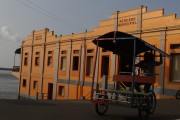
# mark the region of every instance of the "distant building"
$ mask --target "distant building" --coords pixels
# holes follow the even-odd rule
[[[172,55],[172,59],[164,58],[163,64],[155,69],[158,74],[155,86],[156,94],[163,95],[175,95],[176,90],[180,88],[180,19],[174,14],[164,15],[164,10],[160,9],[151,11],[147,11],[147,7],[142,6],[138,8],[121,12],[121,11],[113,13],[110,19],[105,20],[101,20],[99,26],[95,27],[90,31],[86,31],[82,33],[59,36],[55,35],[53,31],[49,31],[47,28],[42,30],[33,31],[22,43],[21,52],[21,58],[20,79],[19,90],[20,96],[31,98],[41,98],[42,92],[44,95],[44,99],[75,99],[77,100],[82,98],[89,99],[90,95],[94,62],[96,47],[92,42],[96,37],[115,30],[124,32],[140,38],[159,48],[167,53]],[[99,54],[99,63],[96,69],[95,80],[100,83],[104,74],[108,76],[108,83],[113,84],[113,75],[116,74],[117,70],[113,70],[117,65],[117,60],[114,54],[103,49],[100,49]]]

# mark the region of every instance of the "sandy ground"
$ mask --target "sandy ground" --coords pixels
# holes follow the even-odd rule
[[[95,111],[94,106],[94,104],[93,104],[88,101],[46,101],[26,100],[0,100],[0,120],[138,120],[138,113],[137,109],[128,108],[124,108],[115,106],[109,106],[108,110],[104,116],[98,116]],[[176,120],[180,119],[180,100],[174,100],[158,100],[157,102],[157,106],[156,110],[154,114],[150,116],[150,120]]]

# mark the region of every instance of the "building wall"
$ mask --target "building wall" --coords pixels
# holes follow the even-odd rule
[[[166,49],[167,53],[170,54],[176,53],[176,54],[180,53],[180,49],[170,49],[170,45],[176,44],[180,44],[180,31],[178,30],[171,30],[173,31],[168,31],[167,34]],[[164,78],[165,86],[163,86],[167,89],[171,89],[169,90],[173,89],[177,89],[176,90],[180,89],[180,84],[176,82],[172,82],[171,79],[171,72],[170,74],[171,70],[170,71],[171,67],[171,59],[166,59],[165,70],[165,74]]]
[[[35,98],[37,93],[52,94],[52,97],[48,99],[76,99],[75,100],[84,98],[89,99],[90,97],[91,85],[93,77],[92,70],[96,68],[95,77],[95,83],[101,83],[103,74],[108,74],[108,84],[113,84],[113,75],[118,73],[117,64],[118,59],[117,56],[110,52],[101,49],[97,51],[98,55],[97,62],[97,67],[94,66],[95,55],[96,51],[96,46],[91,42],[97,37],[111,31],[117,30],[122,32],[126,32],[133,35],[138,37],[170,54],[175,53],[180,53],[180,49],[172,49],[169,47],[173,44],[180,44],[180,19],[176,18],[176,14],[164,15],[164,10],[162,9],[150,11],[147,11],[147,7],[142,6],[125,12],[118,11],[112,14],[111,18],[106,20],[101,20],[99,26],[93,28],[92,31],[87,31],[80,33],[67,35],[63,36],[64,35],[59,36],[55,35],[53,31],[49,31],[47,28],[42,30],[34,31],[23,42],[22,47],[22,51],[20,86],[20,94],[31,98]],[[156,73],[159,74],[156,78],[155,86],[158,94],[174,94],[175,90],[180,89],[180,82],[172,82],[170,73],[171,69],[171,59],[164,58],[164,64],[156,68]],[[39,56],[39,65],[36,65],[36,57]],[[24,64],[25,60],[25,57],[28,57],[28,61],[27,65]],[[34,81],[37,81],[37,88],[34,88]],[[23,80],[26,80],[26,86],[23,86]],[[106,68],[109,68],[109,71],[105,71]]]

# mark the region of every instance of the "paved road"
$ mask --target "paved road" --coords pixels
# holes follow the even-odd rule
[[[94,104],[93,104],[88,101],[46,101],[24,100],[0,100],[0,120],[138,120],[138,116],[136,115],[138,114],[137,109],[123,108],[122,107],[110,106],[107,112],[104,116],[98,116],[95,112],[94,108]],[[175,120],[180,119],[180,100],[158,100],[157,103],[157,108],[154,114],[150,116],[150,120]]]

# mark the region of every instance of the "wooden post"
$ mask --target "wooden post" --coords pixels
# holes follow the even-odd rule
[[[95,74],[96,66],[97,59],[98,47],[99,49],[98,44],[98,40],[97,43],[95,56],[94,63],[94,67],[92,79],[91,93],[91,101],[93,99],[94,87]]]
[[[44,93],[40,94],[42,95],[42,100],[44,100]]]
[[[36,92],[36,100],[38,100],[38,94],[40,93]]]
[[[103,75],[103,77],[102,88],[103,90],[107,89],[107,75]]]

